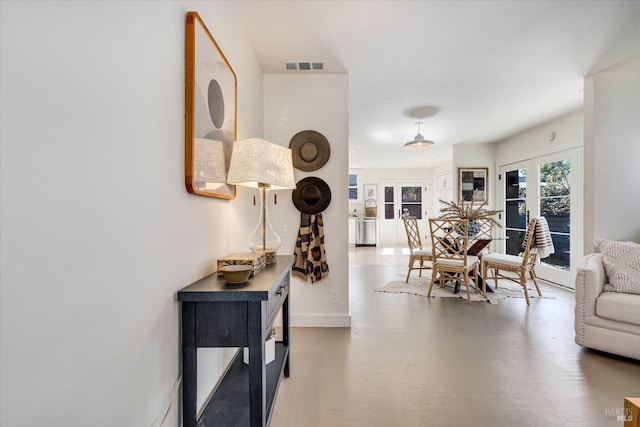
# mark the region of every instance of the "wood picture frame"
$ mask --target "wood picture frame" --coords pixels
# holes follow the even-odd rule
[[[185,92],[185,183],[187,192],[198,195],[226,199],[234,199],[236,195],[235,185],[226,184],[226,173],[228,172],[233,144],[237,136],[237,77],[232,67],[197,12],[189,11],[186,17]]]
[[[464,167],[458,168],[458,201],[461,201],[483,203],[488,201],[488,168],[484,167]]]

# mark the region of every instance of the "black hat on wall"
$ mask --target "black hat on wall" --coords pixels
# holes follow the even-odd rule
[[[297,182],[296,188],[292,193],[292,199],[295,206],[300,212],[308,214],[316,214],[322,212],[329,206],[331,199],[331,192],[327,183],[322,179],[315,177],[307,177]]]

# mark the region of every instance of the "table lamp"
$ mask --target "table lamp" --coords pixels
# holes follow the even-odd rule
[[[249,248],[254,252],[266,252],[269,263],[269,254],[275,255],[275,251],[281,246],[282,242],[281,238],[270,223],[266,201],[266,195],[268,190],[289,189],[294,189],[296,185],[293,170],[292,154],[291,149],[259,138],[251,138],[234,142],[229,170],[227,178],[227,183],[246,187],[257,188],[261,191],[261,200],[262,206],[258,223],[249,236]]]

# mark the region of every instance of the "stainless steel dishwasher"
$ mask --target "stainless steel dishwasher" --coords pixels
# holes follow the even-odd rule
[[[365,246],[376,246],[377,218],[373,217],[357,217],[356,220],[356,240],[355,245],[356,247]]]

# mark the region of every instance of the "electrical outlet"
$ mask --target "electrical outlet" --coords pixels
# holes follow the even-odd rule
[[[329,297],[329,302],[332,304],[337,304],[338,302],[338,294],[337,290],[330,290]]]

